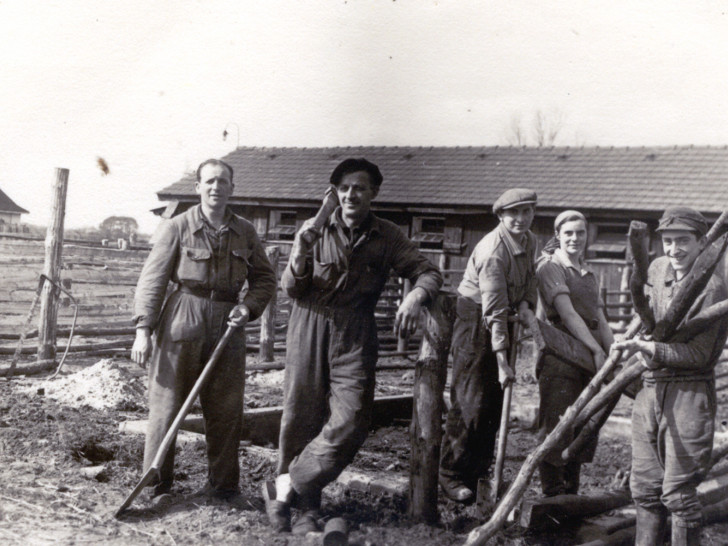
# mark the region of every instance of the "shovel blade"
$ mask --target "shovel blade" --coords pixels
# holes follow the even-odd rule
[[[159,478],[159,471],[157,467],[152,466],[144,474],[134,489],[128,496],[123,503],[115,513],[113,517],[117,518],[130,506],[133,501],[141,492],[146,486],[152,483]]]

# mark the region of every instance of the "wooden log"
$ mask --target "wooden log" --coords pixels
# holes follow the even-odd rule
[[[527,457],[516,478],[494,511],[489,521],[471,531],[466,540],[466,545],[484,545],[501,529],[510,513],[516,506],[525,491],[532,476],[543,457],[559,443],[565,435],[571,431],[574,421],[583,408],[598,390],[606,377],[611,373],[618,363],[622,353],[614,350],[602,367],[595,375],[576,400],[566,411],[557,425],[542,443]]]
[[[12,377],[14,374],[16,366],[23,349],[23,345],[26,337],[26,332],[32,320],[40,300],[41,290],[45,280],[42,277],[36,291],[35,295],[25,322],[21,329],[17,346],[13,354],[13,357],[10,366],[4,375],[8,378]]]
[[[265,362],[272,362],[274,358],[275,326],[275,319],[277,311],[277,290],[275,290],[271,299],[265,309],[261,318],[260,341],[260,359]],[[274,273],[276,276],[276,287],[277,285],[277,273],[280,250],[278,246],[270,246],[265,249],[267,257],[273,266]]]
[[[649,266],[649,235],[647,223],[636,221],[631,221],[627,238],[633,263],[633,268],[629,283],[629,287],[635,312],[639,315],[646,331],[651,332],[655,325],[655,318],[644,289],[647,282],[647,274]]]
[[[675,333],[683,318],[709,281],[728,244],[728,234],[724,234],[713,243],[707,246],[697,258],[689,272],[679,284],[677,292],[670,303],[664,317],[656,324],[652,333],[655,340],[660,341],[666,341]]]
[[[568,334],[533,316],[528,323],[528,327],[533,339],[536,350],[543,354],[555,356],[566,363],[584,370],[592,375],[596,372],[592,354],[583,342]]]
[[[621,395],[617,394],[604,407],[591,416],[581,429],[577,436],[567,448],[562,451],[562,459],[567,462],[576,458],[579,453],[596,437],[603,426],[609,418],[614,409],[618,403]]]
[[[574,423],[575,428],[583,427],[589,419],[601,409],[612,402],[615,397],[619,397],[627,386],[640,376],[647,368],[647,364],[644,356],[640,353],[636,353],[633,357],[634,362],[625,368],[606,386],[585,405]]]
[[[680,329],[681,336],[692,337],[701,332],[706,328],[724,317],[728,314],[728,300],[724,300],[708,307],[686,321],[684,325]]]
[[[413,519],[433,523],[439,521],[439,514],[437,510],[439,459],[442,434],[443,394],[446,380],[448,356],[452,340],[456,298],[453,294],[441,291],[435,300],[425,312],[426,324],[419,357],[416,365],[413,392],[413,401],[412,424],[410,428],[411,446],[409,492],[409,514]]]
[[[51,221],[48,227],[45,243],[45,253],[43,273],[53,282],[60,282],[60,272],[62,255],[65,209],[69,171],[61,168],[55,170],[55,178],[51,217]],[[56,319],[58,304],[58,294],[56,288],[50,283],[45,283],[41,293],[39,325],[38,360],[46,360],[55,358],[56,330]]]
[[[573,520],[594,516],[613,509],[629,504],[632,500],[629,491],[610,491],[591,495],[560,495],[542,499],[527,501],[523,503],[520,516],[520,525],[525,528],[534,530],[541,529],[557,528]]]
[[[68,349],[69,352],[80,352],[103,349],[123,349],[130,348],[133,343],[133,339],[108,342],[78,345],[71,345]],[[20,354],[31,354],[38,351],[38,347],[23,347]],[[0,355],[9,355],[14,353],[14,349],[7,347],[0,347]],[[59,346],[58,351],[66,351],[66,346]]]
[[[726,228],[726,222],[728,219],[728,211],[723,211],[706,234],[705,238],[706,242],[706,246],[710,244],[716,240],[725,232]]]

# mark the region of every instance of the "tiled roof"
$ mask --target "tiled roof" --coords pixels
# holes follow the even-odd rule
[[[332,170],[342,160],[349,157],[365,157],[379,166],[384,176],[384,182],[376,201],[378,205],[477,207],[489,206],[506,188],[522,186],[537,190],[540,207],[555,208],[574,207],[584,209],[660,211],[669,205],[680,204],[706,212],[720,212],[728,207],[728,147],[582,148],[454,147],[338,147],[334,148],[240,148],[224,157],[235,169],[235,200],[269,200],[320,201]],[[189,175],[159,192],[160,199],[165,200],[194,195],[194,175]]]
[[[0,189],[0,212],[13,213],[28,213],[28,211],[19,206],[11,199]]]

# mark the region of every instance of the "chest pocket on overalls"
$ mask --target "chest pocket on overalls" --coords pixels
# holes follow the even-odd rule
[[[359,285],[361,293],[366,294],[376,294],[378,295],[382,288],[382,280],[386,281],[386,277],[383,271],[383,265],[379,262],[372,259],[361,269],[359,277]]]
[[[323,290],[329,290],[335,288],[340,276],[340,272],[337,264],[332,262],[324,263],[314,259],[313,264],[312,284],[317,288]]]
[[[210,269],[211,257],[211,253],[208,249],[188,247],[182,247],[180,261],[178,269],[178,277],[180,281],[192,281],[198,283],[205,283],[208,279]]]
[[[243,248],[241,249],[235,249],[231,251],[231,284],[237,286],[242,286],[247,278],[249,267],[249,261],[251,250],[247,248]]]

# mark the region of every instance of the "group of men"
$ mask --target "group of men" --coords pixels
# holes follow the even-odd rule
[[[395,314],[395,333],[405,336],[415,332],[422,306],[434,299],[443,282],[442,274],[394,224],[371,213],[371,205],[384,179],[378,167],[365,159],[346,159],[335,168],[330,177],[340,204],[320,229],[309,220],[298,230],[280,285],[293,300],[288,329],[277,479],[262,484],[270,525],[278,532],[308,533],[319,529],[322,490],[351,462],[366,437],[372,412],[378,344],[374,308],[392,270],[414,284]],[[131,359],[149,367],[150,414],[145,449],[145,470],[151,463],[165,434],[226,327],[237,328],[200,397],[205,423],[209,469],[205,494],[230,500],[239,496],[238,446],[242,422],[245,347],[244,324],[260,316],[276,289],[275,274],[252,224],[231,212],[228,205],[234,187],[232,166],[213,158],[199,165],[195,187],[201,203],[162,224],[140,277],[135,298],[136,337]],[[503,386],[515,378],[507,357],[513,346],[511,327],[514,318],[528,323],[538,301],[534,269],[537,241],[530,229],[538,200],[535,191],[519,188],[506,191],[492,207],[500,224],[479,242],[469,260],[458,292],[451,399],[441,451],[440,485],[447,496],[457,502],[472,502],[476,482],[488,473],[500,416]],[[662,342],[641,339],[620,341],[612,347],[646,354],[651,367],[635,403],[632,489],[638,510],[638,544],[658,544],[668,509],[672,513],[673,539],[693,545],[701,509],[694,490],[704,474],[712,446],[715,403],[713,368],[728,335],[728,323],[724,320],[693,338]],[[666,256],[655,260],[650,270],[651,303],[658,321],[698,255],[708,225],[698,211],[682,208],[666,210],[659,227]],[[156,504],[169,497],[173,482],[174,447],[167,455],[151,496]],[[727,297],[723,282],[713,279],[690,314]],[[298,518],[291,522],[291,508],[298,508]]]

